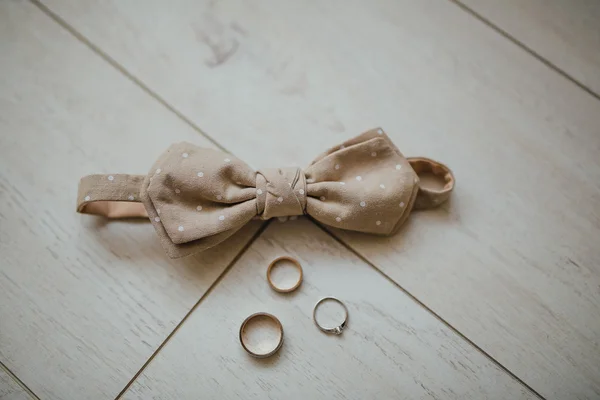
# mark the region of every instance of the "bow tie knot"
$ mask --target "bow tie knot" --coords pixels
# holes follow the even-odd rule
[[[267,219],[276,217],[303,215],[305,211],[307,202],[306,191],[307,193],[305,175],[301,168],[289,167],[287,168],[271,168],[259,170],[256,175],[256,200],[257,214],[263,219]]]

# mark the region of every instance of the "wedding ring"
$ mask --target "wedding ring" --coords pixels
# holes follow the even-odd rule
[[[247,317],[243,322],[240,328],[239,335],[239,339],[242,346],[247,353],[256,358],[265,358],[269,357],[273,355],[282,347],[284,334],[282,325],[278,318],[271,314],[264,312],[258,312]],[[248,347],[243,334],[247,325],[252,321],[261,317],[265,318],[265,317],[275,322],[280,333],[278,342],[276,346],[272,349],[261,353],[253,351]]]
[[[303,278],[303,271],[301,266],[299,262],[295,259],[291,257],[287,256],[283,256],[277,258],[270,263],[267,270],[267,278],[268,282],[272,289],[278,292],[283,293],[287,293],[291,292],[295,290],[299,287],[302,282]],[[298,280],[292,287],[288,288],[283,288],[276,286],[274,282],[272,281],[271,274],[274,267],[277,263],[284,260],[292,262],[299,272],[299,276]]]
[[[313,320],[316,326],[322,331],[326,333],[330,333],[340,335],[345,328],[347,324],[348,318],[348,312],[347,308],[344,303],[343,303],[338,299],[334,297],[325,297],[318,301],[315,306],[313,312]],[[331,301],[335,302],[339,304],[343,307],[344,311],[344,316],[343,320],[339,326],[332,328],[326,328],[320,325],[317,320],[316,316],[317,310],[322,303],[327,301]]]

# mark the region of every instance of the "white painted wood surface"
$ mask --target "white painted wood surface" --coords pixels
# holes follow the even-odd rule
[[[29,2],[0,2],[0,113],[0,359],[39,397],[45,399],[108,399],[116,396],[247,242],[258,225],[253,224],[224,246],[187,260],[173,261],[166,258],[150,224],[141,222],[110,222],[74,213],[78,179],[86,173],[130,172],[142,174],[173,140],[188,140],[209,146],[207,141],[98,57]]]
[[[301,8],[292,2],[224,0],[217,2],[182,1],[165,10],[161,2],[69,2],[62,0],[44,0],[49,7],[230,150],[255,166],[304,165],[323,149],[372,126],[383,125],[406,155],[425,155],[447,162],[455,171],[458,183],[452,202],[439,211],[415,214],[403,231],[392,239],[337,233],[345,241],[542,394],[552,399],[586,399],[600,397],[600,292],[600,253],[596,245],[600,234],[600,168],[597,156],[600,145],[600,102],[452,3],[438,0],[412,1],[306,1]]]
[[[506,0],[502,1],[490,0],[459,0],[464,4],[546,59],[600,96],[600,3],[596,0]]]
[[[451,399],[530,399],[535,398],[526,388],[505,373],[402,292],[392,283],[307,220],[301,219],[292,223],[272,223],[203,301],[125,394],[124,399],[147,399],[152,398],[184,400],[201,398],[236,399],[264,398],[275,399],[415,399],[428,398]],[[258,311],[270,312],[281,320],[284,330],[284,344],[280,351],[270,359],[258,360],[249,357],[238,343],[239,326],[247,316]],[[312,323],[312,308],[318,299],[329,295],[336,296],[345,302],[349,310],[349,325],[339,337],[322,334]],[[279,294],[269,287],[265,274],[270,261],[281,255],[296,257],[301,263],[305,273],[302,287],[288,295]]]
[[[33,398],[28,394],[26,390],[22,387],[0,366],[0,399],[5,400],[33,400]]]

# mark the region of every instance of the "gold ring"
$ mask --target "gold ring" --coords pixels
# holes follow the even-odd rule
[[[284,334],[282,325],[278,318],[271,314],[264,312],[259,312],[251,315],[246,318],[243,322],[240,328],[239,335],[239,339],[242,346],[247,353],[256,358],[266,358],[271,356],[274,354],[282,347]],[[278,343],[273,350],[265,353],[256,353],[250,350],[246,345],[243,338],[243,333],[246,326],[250,321],[259,317],[266,317],[274,321],[277,325],[280,332],[280,337]]]
[[[299,262],[295,259],[291,257],[287,256],[283,256],[277,258],[270,263],[267,270],[267,279],[270,286],[276,291],[282,293],[287,293],[291,292],[295,290],[299,287],[302,282],[303,278],[303,271],[301,266]],[[271,278],[271,273],[273,268],[278,262],[284,260],[292,262],[298,270],[300,275],[298,280],[293,287],[289,288],[283,288],[277,287],[274,283]]]

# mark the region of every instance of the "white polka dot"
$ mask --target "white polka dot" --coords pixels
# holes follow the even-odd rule
[[[202,172],[198,172],[197,175],[199,177],[203,177],[204,175],[204,173]]]
[[[278,197],[277,200],[279,202],[283,202],[283,197]]]
[[[182,156],[183,158],[187,158],[189,156],[188,153],[183,153]]]
[[[326,197],[325,196],[321,196],[320,199],[321,201],[325,201],[326,199]]]
[[[377,153],[376,152],[372,152],[371,155],[372,157],[376,157],[377,155]]]
[[[382,133],[383,135],[383,133],[382,129],[378,129],[377,132],[377,133],[381,135]]]
[[[398,164],[394,167],[398,170],[399,170],[403,167],[399,164]]]
[[[200,211],[204,208],[203,207],[199,205],[199,206],[196,207],[197,212],[198,211]]]
[[[158,216],[154,218],[155,223],[156,222],[160,222],[160,216],[159,218]]]
[[[225,218],[225,216],[223,215],[221,215],[217,218],[221,221],[223,221]]]
[[[303,195],[304,194],[304,190],[302,189],[301,189],[297,192],[299,192],[299,194]]]
[[[385,185],[383,184],[381,184],[379,185],[381,189],[385,189]]]
[[[381,221],[377,220],[379,221],[376,221],[376,225],[378,226],[381,225]]]
[[[217,195],[216,199],[217,197],[217,200],[222,200],[222,196],[221,195]]]
[[[133,201],[134,200],[134,196],[133,195],[129,195],[128,198],[128,200]]]
[[[181,192],[179,188],[176,188],[175,191],[175,193],[180,194],[178,193],[182,193]]]
[[[90,196],[85,196],[84,200],[86,201],[90,201],[91,197],[90,199]]]
[[[159,168],[157,169],[156,169],[155,173],[158,174],[162,173],[161,172],[161,169]]]
[[[401,208],[405,206],[405,203],[403,202],[402,201],[399,205]]]
[[[297,218],[297,216],[290,216],[289,219],[292,220],[296,220]]]
[[[260,189],[257,189],[256,192],[259,196],[260,195],[264,192]]]
[[[338,164],[336,164],[335,167],[336,170],[339,170],[340,169],[340,165]]]
[[[361,181],[362,179],[362,177],[360,176],[356,176],[356,178],[354,178],[358,181]]]
[[[341,222],[341,218],[340,217],[336,217],[336,221],[339,222]]]
[[[184,231],[184,227],[183,226],[179,226],[178,229],[178,231],[183,232]]]
[[[226,158],[225,157],[224,162],[229,163],[231,160],[228,158]]]
[[[108,178],[109,181],[113,181],[114,179],[115,178],[111,175],[109,175]]]
[[[156,211],[159,216],[161,214],[161,210],[159,209],[156,210]]]
[[[345,185],[345,182],[339,182],[340,185]]]
[[[366,206],[366,202],[362,201],[361,200],[360,205],[361,207],[365,207]]]
[[[281,222],[282,223],[287,221],[288,219],[288,217],[284,216],[280,216],[282,217],[278,217],[279,222]]]

